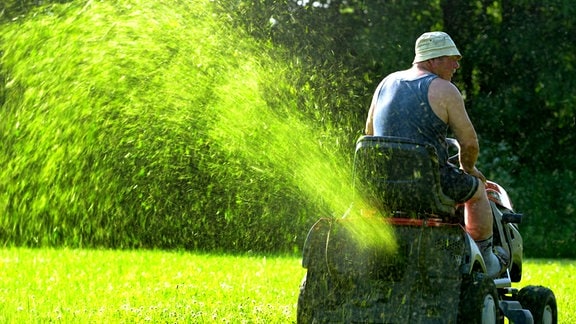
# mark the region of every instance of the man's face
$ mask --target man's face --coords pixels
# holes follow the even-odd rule
[[[460,66],[459,64],[460,56],[444,56],[437,58],[431,60],[432,72],[439,76],[439,77],[448,81],[451,81],[453,75]]]

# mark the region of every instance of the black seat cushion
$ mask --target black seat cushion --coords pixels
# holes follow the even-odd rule
[[[441,192],[438,158],[435,149],[432,145],[418,143],[406,138],[393,137],[363,136],[357,141],[354,166],[356,190],[374,206],[384,211],[433,214],[440,216],[453,216],[455,212],[455,203]]]

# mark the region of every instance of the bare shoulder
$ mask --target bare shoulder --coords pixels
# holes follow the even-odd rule
[[[435,78],[431,83],[429,89],[429,94],[434,96],[443,97],[454,97],[454,99],[463,99],[459,90],[452,82],[445,80],[441,78]]]
[[[431,82],[428,93],[428,97],[430,105],[435,114],[442,120],[450,125],[454,121],[454,118],[460,119],[459,115],[465,113],[464,102],[460,92],[455,85],[448,81],[440,78],[436,78]]]

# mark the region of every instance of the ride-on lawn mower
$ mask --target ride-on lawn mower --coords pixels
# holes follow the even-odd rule
[[[509,255],[505,270],[495,278],[487,277],[485,264],[477,245],[465,231],[463,225],[463,207],[457,205],[442,193],[436,151],[432,146],[416,143],[407,138],[364,136],[357,141],[354,166],[354,189],[366,204],[355,206],[341,218],[323,218],[317,221],[309,231],[303,251],[303,267],[308,269],[300,288],[297,313],[297,323],[504,323],[505,316],[510,323],[557,323],[557,304],[552,290],[541,286],[528,286],[521,289],[513,288],[512,283],[522,279],[522,238],[517,228],[523,216],[514,212],[506,191],[495,182],[486,182],[486,189],[494,216],[494,245]],[[388,243],[377,242],[378,237],[392,236]],[[379,230],[391,235],[375,235]]]

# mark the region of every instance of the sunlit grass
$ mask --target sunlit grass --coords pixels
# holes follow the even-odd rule
[[[213,323],[294,323],[296,318],[296,304],[300,282],[304,273],[299,257],[213,255],[183,252],[46,249],[1,249],[0,254],[0,323],[42,323],[51,322],[74,323]],[[568,260],[527,260],[524,265],[524,279],[517,287],[529,285],[543,285],[552,289],[557,297],[560,323],[573,323],[576,318],[576,298],[572,286],[574,279],[576,262]]]
[[[47,250],[8,249],[0,251],[0,273],[2,284],[0,291],[0,323],[33,323],[48,322],[77,323],[193,323],[225,322],[244,323],[289,323],[295,320],[296,303],[299,283],[303,274],[298,258],[287,257],[208,255],[177,252],[144,251]]]
[[[557,300],[559,316],[559,323],[576,323],[576,296],[574,288],[574,282],[576,282],[576,260],[558,260],[536,259],[529,259],[524,261],[523,266],[523,277],[520,283],[514,285],[514,287],[521,288],[528,285],[540,285],[545,286],[553,290]]]

